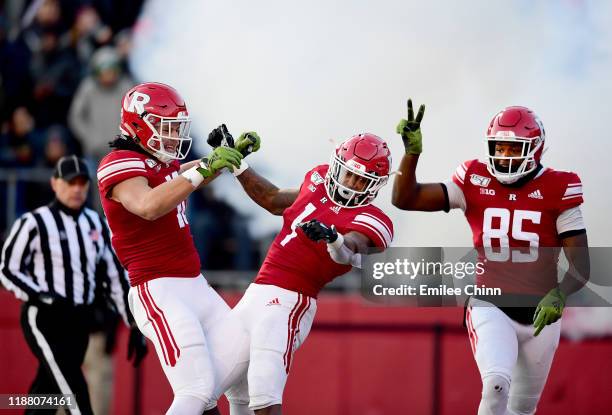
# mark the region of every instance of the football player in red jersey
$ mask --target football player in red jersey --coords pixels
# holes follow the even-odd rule
[[[97,173],[101,201],[112,232],[112,243],[121,262],[128,269],[131,287],[128,298],[137,326],[154,345],[163,369],[174,392],[174,399],[167,413],[201,415],[203,411],[217,413],[216,398],[246,370],[248,355],[239,353],[240,339],[245,333],[239,321],[229,315],[229,307],[211,287],[200,273],[200,260],[194,245],[186,215],[185,200],[195,189],[208,183],[225,168],[232,169],[240,166],[242,155],[238,149],[217,147],[209,157],[180,165],[179,161],[185,158],[191,146],[190,121],[185,102],[175,89],[160,83],[143,83],[126,92],[121,109],[121,133],[111,145],[115,149],[101,160]],[[228,343],[227,337],[235,340]]]
[[[360,134],[346,140],[337,147],[329,164],[320,165],[307,172],[299,189],[279,189],[243,163],[241,169],[234,173],[251,199],[274,215],[283,215],[283,227],[273,242],[258,274],[232,312],[242,320],[248,331],[250,352],[248,379],[242,394],[228,394],[233,415],[249,414],[249,408],[257,414],[280,414],[283,390],[287,379],[294,353],[306,339],[315,316],[317,295],[324,285],[361,263],[361,255],[370,247],[387,248],[393,239],[393,224],[386,214],[371,204],[379,191],[387,182],[391,165],[391,155],[386,143],[374,134]],[[256,137],[256,133],[246,133],[247,136]]]
[[[470,299],[466,311],[466,324],[473,353],[480,372],[483,386],[478,415],[533,414],[543,390],[560,336],[560,320],[567,296],[583,286],[589,274],[586,230],[580,207],[583,201],[581,181],[575,173],[554,170],[540,164],[546,136],[541,122],[531,109],[518,106],[508,107],[495,115],[488,126],[486,162],[473,160],[462,163],[449,181],[442,183],[417,183],[415,171],[422,146],[420,126],[425,106],[421,106],[415,119],[411,99],[408,104],[408,119],[402,119],[397,128],[407,150],[400,164],[401,174],[394,181],[393,204],[403,210],[436,211],[458,208],[463,210],[473,233],[473,242],[486,271],[477,278],[477,284],[502,288],[501,298],[475,296]],[[557,283],[557,263],[561,246],[571,266],[561,282]],[[518,307],[525,304],[500,304],[503,297],[523,301],[536,297],[532,307]]]

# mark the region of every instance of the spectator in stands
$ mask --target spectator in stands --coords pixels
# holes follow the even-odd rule
[[[48,128],[45,133],[43,147],[43,155],[39,158],[35,167],[51,170],[61,158],[69,154],[75,154],[75,145],[71,143],[71,138],[69,133],[66,128],[60,125],[55,125]],[[23,202],[24,210],[32,210],[52,199],[54,195],[53,191],[49,184],[48,180],[33,180],[24,184],[26,189],[19,197]],[[88,208],[91,205],[87,203]]]
[[[44,136],[42,132],[36,128],[34,119],[29,111],[26,107],[18,107],[13,112],[9,121],[5,124],[6,132],[0,135],[0,162],[3,167],[29,167],[33,166],[38,162],[37,157],[42,151]]]
[[[132,78],[132,72],[130,67],[128,58],[133,46],[132,37],[132,29],[124,29],[116,34],[113,40],[118,54],[121,61],[121,63],[124,73]]]
[[[95,8],[89,5],[84,5],[78,11],[74,23],[69,31],[62,36],[61,43],[62,47],[66,47],[73,48],[83,68],[85,68],[95,52],[99,47],[107,45],[113,40],[113,33],[110,27],[104,24]]]
[[[22,37],[11,43],[6,37],[6,23],[2,15],[0,17],[0,122],[4,121],[10,118],[14,109],[29,102],[31,91],[31,81],[29,75],[30,52],[28,47]]]
[[[60,5],[57,0],[44,0],[35,2],[27,8],[22,19],[24,26],[21,35],[25,43],[32,54],[36,54],[40,53],[43,47],[43,41],[44,33],[49,32],[61,33],[64,29],[65,23]]]
[[[58,33],[54,30],[47,30],[42,33],[40,52],[32,55],[30,66],[30,73],[34,83],[33,96],[36,107],[35,115],[37,122],[40,126],[47,126],[54,123],[65,124],[71,100],[79,82],[81,73],[80,64],[75,55],[73,50],[59,47]]]
[[[91,74],[82,81],[72,102],[69,113],[69,123],[70,127],[81,143],[85,157],[90,159],[92,165],[97,165],[100,158],[108,152],[108,142],[114,138],[109,135],[109,131],[116,131],[120,115],[116,108],[120,108],[123,96],[133,85],[131,79],[123,73],[119,56],[114,48],[107,46],[96,51],[92,58],[91,65]]]

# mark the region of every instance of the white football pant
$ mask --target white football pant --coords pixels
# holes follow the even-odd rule
[[[230,314],[230,308],[225,302],[209,285],[203,275],[192,278],[158,278],[130,288],[128,296],[130,309],[140,330],[154,345],[162,367],[174,393],[174,400],[167,414],[200,415],[204,411],[215,407],[217,399],[229,386],[242,380],[246,374],[248,363],[248,348],[246,332],[238,318]]]
[[[249,402],[249,409],[255,410],[282,403],[282,396],[294,353],[305,340],[309,333],[316,311],[316,300],[308,296],[272,285],[253,284],[249,286],[244,295],[231,313],[239,317],[247,331],[250,343],[250,359],[247,380],[237,387],[231,388],[226,395],[232,407]]]
[[[471,298],[466,314],[466,322],[470,342],[483,384],[482,398],[478,413],[480,415],[525,415],[535,413],[537,405],[546,382],[555,352],[559,342],[561,322],[560,320],[544,328],[536,338],[533,334],[535,330],[533,326],[520,324],[510,318],[500,309],[485,301]]]

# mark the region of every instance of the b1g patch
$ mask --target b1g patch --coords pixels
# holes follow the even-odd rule
[[[313,172],[311,175],[311,182],[316,185],[324,183],[324,180],[322,176],[317,172]]]
[[[483,187],[487,187],[489,184],[491,180],[490,178],[482,176],[475,174],[471,174],[470,177],[470,182],[474,185]]]
[[[151,159],[146,159],[145,162],[150,168],[154,168],[157,164],[157,162]]]

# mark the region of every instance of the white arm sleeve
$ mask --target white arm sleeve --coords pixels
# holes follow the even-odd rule
[[[444,182],[447,190],[449,201],[449,205],[450,209],[460,208],[464,213],[466,209],[466,201],[462,190],[456,183],[451,180]]]
[[[327,243],[327,249],[330,256],[334,262],[341,264],[350,265],[357,268],[361,268],[361,254],[354,252],[344,244],[344,240],[343,236],[339,232],[337,240],[332,243]]]
[[[569,231],[586,229],[581,210],[579,206],[568,209],[562,212],[557,218],[556,223],[557,233],[561,234]]]

